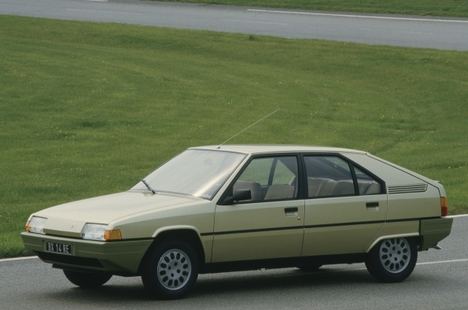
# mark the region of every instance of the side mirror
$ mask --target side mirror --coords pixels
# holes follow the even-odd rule
[[[226,197],[224,199],[220,204],[223,205],[231,205],[236,203],[240,201],[246,200],[250,200],[252,199],[252,195],[250,190],[244,189],[242,190],[235,190],[233,194]]]
[[[236,202],[246,200],[251,200],[252,198],[251,190],[246,189],[243,189],[239,190],[235,190],[233,194],[233,202]]]

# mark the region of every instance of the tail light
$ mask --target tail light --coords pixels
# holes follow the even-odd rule
[[[447,216],[448,214],[448,201],[447,197],[440,197],[441,216]]]

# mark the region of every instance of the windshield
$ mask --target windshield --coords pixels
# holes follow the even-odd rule
[[[231,174],[244,158],[245,154],[221,151],[199,150],[186,150],[169,161],[144,178],[148,185],[156,192],[169,192],[190,195],[207,199],[211,199]],[[132,189],[145,189],[147,188],[141,181]]]

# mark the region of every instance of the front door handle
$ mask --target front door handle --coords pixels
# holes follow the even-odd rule
[[[298,212],[298,208],[296,207],[289,207],[284,209],[284,213],[287,215],[296,215]]]
[[[367,208],[374,208],[379,207],[379,202],[367,202],[366,205]]]

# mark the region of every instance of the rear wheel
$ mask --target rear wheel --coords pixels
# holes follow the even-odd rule
[[[366,266],[369,272],[373,277],[382,282],[399,282],[405,280],[412,272],[416,264],[417,258],[417,247],[416,243],[413,239],[403,238],[391,238],[382,241],[369,252],[366,262]]]
[[[68,270],[63,270],[66,277],[69,281],[79,287],[84,289],[88,289],[95,288],[101,286],[107,282],[112,276],[111,274],[99,272],[80,272]]]
[[[142,279],[145,289],[152,295],[159,298],[168,299],[175,299],[180,298],[187,294],[193,286],[197,280],[200,260],[197,252],[193,246],[188,243],[181,241],[172,241],[168,240],[163,242],[152,251],[143,264]]]

